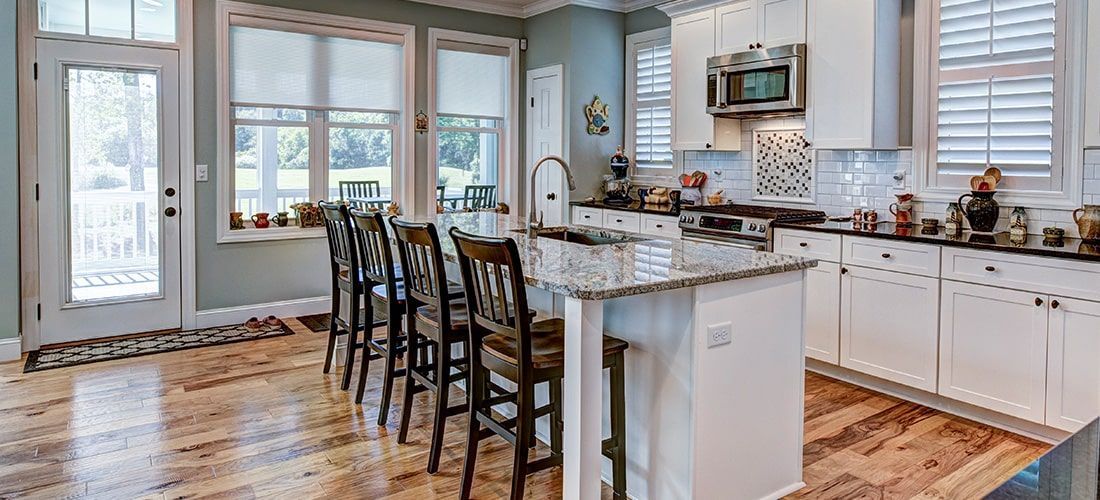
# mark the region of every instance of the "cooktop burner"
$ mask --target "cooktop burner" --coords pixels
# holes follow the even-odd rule
[[[764,219],[772,221],[785,221],[800,220],[823,219],[827,218],[827,214],[823,211],[804,209],[799,209],[740,204],[732,204],[695,206],[687,205],[681,207],[681,212],[697,212]]]

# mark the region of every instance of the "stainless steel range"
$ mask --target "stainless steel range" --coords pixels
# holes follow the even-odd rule
[[[682,230],[682,237],[687,240],[693,240],[751,249],[772,251],[772,224],[777,221],[790,222],[824,220],[828,217],[823,211],[737,204],[707,206],[682,206],[679,225]]]

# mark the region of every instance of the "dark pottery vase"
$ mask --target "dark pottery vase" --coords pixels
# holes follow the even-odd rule
[[[997,191],[972,191],[972,194],[964,194],[959,198],[958,203],[962,210],[969,224],[972,231],[976,232],[989,233],[993,232],[997,223],[999,216],[999,205],[993,198]],[[963,200],[970,196],[970,200],[964,204]]]

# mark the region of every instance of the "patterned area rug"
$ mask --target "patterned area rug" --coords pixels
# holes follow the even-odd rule
[[[327,332],[329,329],[330,313],[322,313],[311,315],[299,316],[295,318],[311,331],[315,333]],[[384,311],[379,310],[375,310],[375,324],[386,321],[386,315]]]
[[[234,325],[177,332],[165,333],[146,336],[111,339],[95,342],[32,351],[29,355],[24,369],[24,373],[117,359],[141,356],[173,351],[290,335],[294,333],[287,325],[273,326],[263,326],[259,331],[251,331],[240,325]]]

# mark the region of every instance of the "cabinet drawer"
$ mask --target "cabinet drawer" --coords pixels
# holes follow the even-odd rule
[[[928,276],[938,277],[940,268],[940,248],[936,246],[878,239],[844,236],[843,241],[843,263],[885,270]]]
[[[674,217],[643,214],[641,217],[641,232],[645,234],[673,238],[679,238],[681,235],[681,231],[678,225],[678,219]]]
[[[593,208],[577,206],[573,208],[573,215],[572,222],[576,225],[582,225],[598,227],[602,227],[603,217],[603,210],[597,208]]]
[[[776,229],[774,235],[773,251],[777,253],[817,259],[837,263],[841,261],[841,239],[840,235],[807,231],[784,229]]]
[[[950,248],[943,248],[944,256],[942,274],[944,278],[993,286],[1018,289],[1094,300],[1100,294],[1100,265],[1084,262],[997,252]]]
[[[603,228],[612,229],[629,232],[636,233],[640,232],[640,214],[637,213],[623,212],[611,210],[604,210]]]

